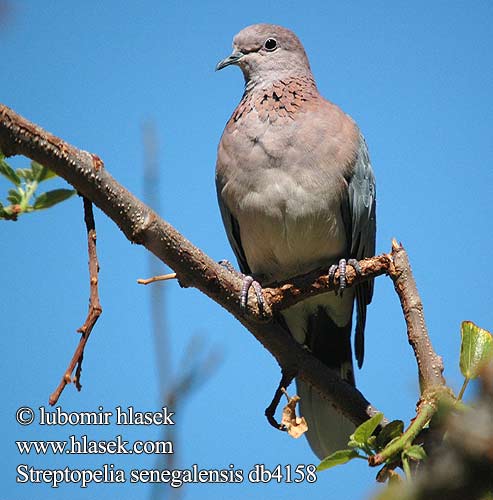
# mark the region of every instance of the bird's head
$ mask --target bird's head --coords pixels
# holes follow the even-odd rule
[[[267,82],[280,80],[284,77],[290,77],[311,75],[309,63],[304,49],[298,38],[292,31],[280,26],[268,24],[255,24],[245,28],[234,37],[232,54],[218,63],[215,70],[219,70],[230,65],[236,65],[240,67],[247,83]]]

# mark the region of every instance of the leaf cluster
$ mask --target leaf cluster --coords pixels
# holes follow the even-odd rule
[[[337,451],[322,460],[316,470],[321,471],[335,466],[344,464],[356,458],[367,460],[385,450],[393,452],[385,454],[386,458],[385,462],[386,466],[383,470],[386,474],[382,480],[399,478],[398,474],[393,470],[397,465],[401,466],[407,478],[411,479],[411,462],[418,462],[426,459],[426,452],[420,444],[416,444],[406,436],[403,420],[395,420],[382,427],[383,414],[378,413],[358,427],[350,437],[347,449]],[[479,327],[470,321],[464,321],[461,325],[461,338],[460,369],[465,379],[464,384],[459,394],[454,400],[452,408],[449,404],[446,411],[458,411],[468,407],[460,402],[468,382],[480,376],[486,364],[493,361],[493,337],[490,332]],[[430,421],[426,421],[424,425],[428,425]]]
[[[380,428],[383,417],[383,413],[378,413],[358,427],[349,439],[348,445],[348,449],[336,451],[327,457],[318,465],[317,470],[321,471],[332,467],[346,463],[355,458],[359,458],[365,460],[381,451],[389,445],[394,443],[402,437],[404,430],[404,422],[400,420],[395,420]],[[400,456],[392,456],[385,462],[390,463],[400,460],[405,461],[410,459],[417,461],[424,459],[427,455],[421,445],[410,445],[400,452]]]
[[[72,189],[55,189],[38,194],[37,191],[39,184],[53,178],[57,177],[55,173],[48,168],[39,164],[33,160],[30,164],[30,168],[19,168],[15,170],[5,161],[4,155],[0,151],[0,174],[8,180],[13,186],[8,191],[7,198],[8,204],[4,204],[0,202],[0,219],[7,220],[17,220],[19,215],[49,208],[69,198],[77,192]]]

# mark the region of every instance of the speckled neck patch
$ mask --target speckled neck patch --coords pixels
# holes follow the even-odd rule
[[[305,102],[316,100],[319,96],[316,86],[312,78],[304,77],[297,77],[297,78],[285,81],[281,80],[264,87],[258,86],[246,91],[240,103],[231,117],[231,121],[237,122],[243,116],[253,111],[257,112],[259,118],[263,121],[267,120],[273,122],[280,118],[289,118],[294,119],[295,114],[303,109]]]

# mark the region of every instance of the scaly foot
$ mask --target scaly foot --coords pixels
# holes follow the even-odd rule
[[[361,269],[357,260],[352,258],[347,260],[345,259],[340,259],[338,265],[332,265],[329,269],[328,275],[329,279],[329,282],[333,282],[336,271],[339,270],[339,282],[337,287],[335,290],[336,295],[339,293],[342,297],[343,292],[346,287],[346,273],[347,265],[352,266],[357,276],[361,275]]]
[[[254,289],[256,295],[258,307],[261,314],[263,313],[265,303],[262,290],[261,284],[251,276],[240,273],[243,277],[243,281],[242,286],[240,293],[240,306],[244,312],[245,311],[248,298],[248,293],[251,287]],[[223,267],[234,274],[238,273],[237,272],[232,264],[228,260],[224,259],[218,262]]]

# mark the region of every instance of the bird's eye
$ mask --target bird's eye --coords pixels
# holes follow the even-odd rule
[[[272,51],[276,49],[277,47],[277,42],[274,38],[270,38],[266,40],[264,44],[264,48],[268,51]]]

